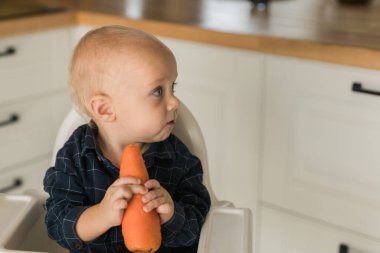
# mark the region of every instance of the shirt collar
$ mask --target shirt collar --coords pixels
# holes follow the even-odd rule
[[[173,145],[170,141],[171,136],[170,134],[169,138],[161,142],[151,143],[148,149],[144,152],[143,157],[145,161],[147,167],[151,167],[153,164],[155,159],[171,159],[171,160],[175,158],[175,149]],[[87,154],[91,150],[95,150],[96,154],[104,159],[105,159],[96,140],[96,136],[98,133],[97,127],[86,125],[85,136],[83,140],[83,144],[81,154],[83,156]]]
[[[97,131],[98,131],[96,127],[91,127],[91,126],[87,124],[84,133],[85,135],[83,140],[82,147],[83,147],[81,153],[82,156],[86,155],[87,152],[91,150],[96,150],[97,154],[99,149],[100,150],[97,144],[96,139]]]

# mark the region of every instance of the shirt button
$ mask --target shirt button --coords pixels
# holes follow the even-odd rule
[[[82,245],[78,243],[76,245],[75,243],[75,248],[79,250],[83,249],[82,248]]]
[[[116,248],[117,251],[120,252],[124,249],[123,248],[121,245],[117,245]]]

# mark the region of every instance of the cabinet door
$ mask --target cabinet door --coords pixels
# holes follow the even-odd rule
[[[348,67],[280,57],[268,57],[266,73],[266,87],[262,174],[262,197],[263,201],[358,232],[375,237],[380,239],[380,106],[380,96],[370,95],[351,91],[353,82],[361,82],[365,88],[380,91],[380,72]]]
[[[263,56],[252,52],[192,42],[163,38],[163,40],[173,52],[177,59],[178,67],[178,84],[176,88],[176,94],[191,110],[201,127],[206,143],[208,153],[211,183],[218,198],[233,201],[236,206],[255,208],[256,198],[258,155],[258,149],[259,111],[263,64]]]
[[[43,179],[47,169],[49,168],[50,160],[50,156],[48,155],[35,160],[30,160],[26,162],[18,164],[19,165],[0,172],[0,193],[18,194],[22,194],[27,190],[37,190],[41,192],[43,191]]]
[[[261,215],[259,253],[339,253],[340,245],[347,245],[350,253],[375,253],[379,252],[380,245],[380,241],[362,235],[362,234],[350,232],[328,224],[314,220],[306,219],[268,207],[263,207],[260,209]]]
[[[69,44],[70,28],[64,28],[55,30],[11,37],[0,38],[0,51],[5,52],[12,48],[14,53],[7,54],[0,56],[0,104],[23,100],[53,91],[64,89],[67,84],[67,73],[69,58]]]
[[[20,163],[40,157],[51,153],[56,134],[61,123],[70,106],[68,95],[62,92],[57,93],[51,93],[47,96],[39,99],[28,100],[21,103],[0,108],[0,152],[1,156],[0,163],[0,170],[12,167]],[[16,117],[18,120],[12,120],[12,117]]]

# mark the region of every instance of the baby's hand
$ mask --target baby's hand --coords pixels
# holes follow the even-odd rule
[[[99,204],[100,211],[110,227],[116,226],[120,225],[122,220],[125,209],[127,208],[129,199],[136,193],[144,194],[148,191],[144,186],[140,185],[141,181],[140,179],[132,177],[120,177],[108,188],[103,199]]]
[[[144,195],[142,199],[145,204],[144,209],[145,212],[149,212],[156,208],[157,213],[160,214],[161,224],[163,224],[170,220],[174,213],[174,204],[172,199],[169,193],[162,187],[158,181],[153,179],[154,180],[148,180],[144,185],[149,191]]]

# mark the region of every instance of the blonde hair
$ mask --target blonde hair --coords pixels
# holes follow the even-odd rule
[[[140,30],[128,27],[114,25],[101,27],[90,31],[83,36],[74,50],[69,69],[69,83],[71,99],[74,107],[78,112],[84,116],[92,117],[87,107],[92,97],[106,88],[108,83],[106,80],[107,73],[110,64],[116,55],[120,54],[120,49],[132,44],[137,45],[147,44],[157,46],[171,53],[171,52],[163,43],[153,36]]]

